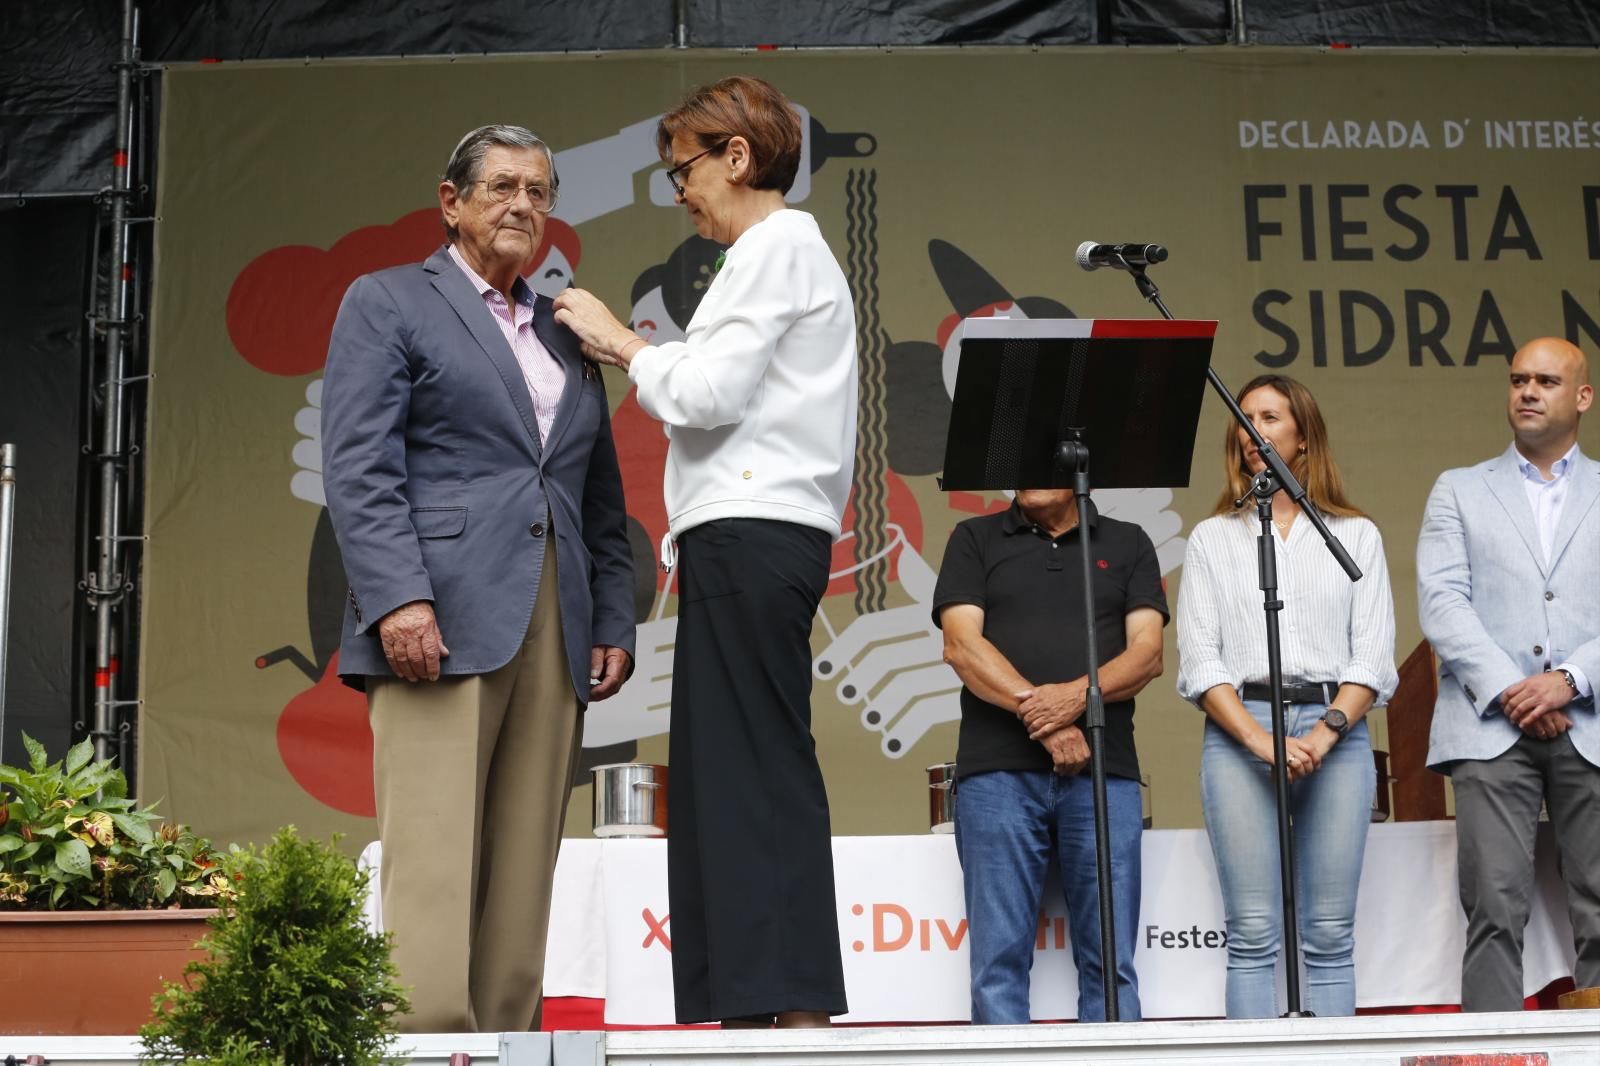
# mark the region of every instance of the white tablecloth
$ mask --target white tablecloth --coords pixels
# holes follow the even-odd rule
[[[969,1017],[967,948],[961,876],[951,836],[835,837],[836,884],[850,1021],[963,1021]],[[673,1020],[665,842],[658,840],[567,840],[558,866],[546,960],[545,995],[604,998],[606,1021],[616,1024],[670,1024]],[[1375,824],[1369,837],[1357,915],[1356,957],[1358,1005],[1370,1007],[1457,1003],[1465,921],[1457,901],[1454,826],[1450,822]],[[1222,911],[1209,845],[1202,830],[1166,830],[1144,833],[1141,932],[1136,953],[1143,1012],[1149,1018],[1220,1016],[1223,1012],[1225,961]],[[1529,995],[1572,971],[1572,937],[1549,839],[1540,838],[1537,891],[1526,937],[1524,986]],[[1038,1020],[1075,1016],[1076,982],[1060,891],[1050,887],[1032,979],[1032,1014]]]

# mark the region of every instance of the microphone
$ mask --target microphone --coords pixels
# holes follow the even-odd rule
[[[1119,244],[1115,245],[1099,244],[1092,241],[1085,241],[1076,250],[1076,260],[1079,266],[1088,272],[1103,267],[1126,270],[1129,266],[1142,267],[1164,262],[1168,257],[1167,249],[1163,246],[1154,244]]]

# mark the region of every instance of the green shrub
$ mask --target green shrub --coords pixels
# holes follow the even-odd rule
[[[300,839],[292,826],[279,832],[264,852],[238,852],[237,868],[242,875],[237,898],[210,921],[211,932],[202,944],[211,952],[209,960],[189,964],[183,983],[169,983],[155,999],[157,1018],[141,1029],[145,1062],[168,1064],[203,1062],[216,1066],[377,1066],[385,1061],[395,1037],[395,1016],[410,1010],[390,955],[389,934],[374,934],[362,924],[361,909],[367,877],[331,845]]]

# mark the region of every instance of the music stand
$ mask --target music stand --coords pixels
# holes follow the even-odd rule
[[[965,319],[941,489],[961,491],[1072,487],[1077,502],[1083,579],[1087,687],[1084,720],[1089,745],[1099,899],[1102,979],[1107,1021],[1118,1021],[1118,976],[1104,759],[1104,712],[1094,618],[1089,459],[1094,453],[1099,488],[1187,487],[1216,324],[1205,320]]]

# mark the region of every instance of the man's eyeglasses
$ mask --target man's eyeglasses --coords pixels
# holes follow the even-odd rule
[[[667,170],[666,177],[673,188],[677,197],[681,198],[685,196],[685,186],[680,182],[679,177],[686,174],[691,165],[706,155],[719,151],[727,146],[732,138],[727,138]]]
[[[475,183],[483,185],[490,200],[497,204],[511,203],[519,191],[526,190],[532,208],[542,214],[548,214],[555,207],[558,197],[558,189],[538,184],[530,184],[524,185],[511,177],[498,177],[489,179],[481,179]]]

